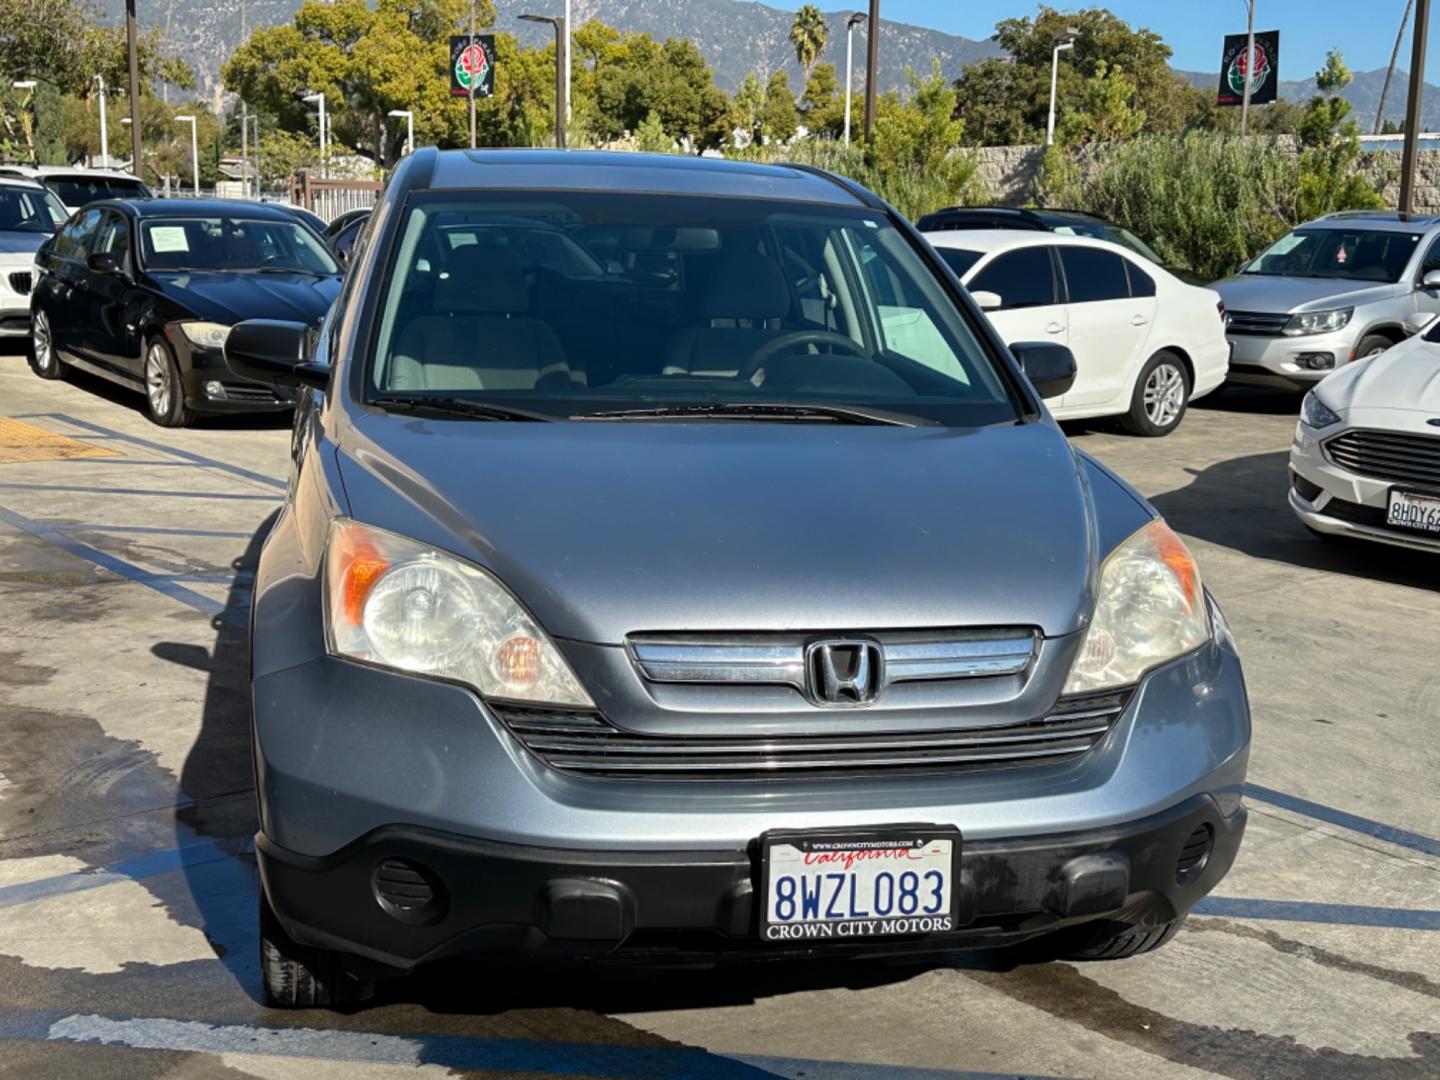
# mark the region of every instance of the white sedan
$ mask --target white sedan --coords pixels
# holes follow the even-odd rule
[[[1435,320],[1427,330],[1375,356],[1352,362],[1320,382],[1304,399],[1291,450],[1289,503],[1302,522],[1320,536],[1347,536],[1440,554],[1440,320]]]
[[[1078,374],[1069,392],[1046,403],[1058,420],[1119,416],[1128,432],[1147,436],[1166,436],[1180,424],[1189,402],[1220,387],[1228,371],[1230,347],[1225,335],[1224,307],[1216,291],[1185,284],[1160,267],[1111,242],[1054,233],[1013,230],[932,231],[924,236],[957,274],[1006,342],[1047,341],[1068,345],[1075,357]]]

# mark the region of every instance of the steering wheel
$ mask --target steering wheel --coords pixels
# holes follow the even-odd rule
[[[764,344],[753,353],[737,373],[738,378],[749,380],[776,354],[802,346],[813,345],[828,345],[841,348],[853,355],[868,359],[872,355],[847,336],[827,330],[811,329],[786,333]]]

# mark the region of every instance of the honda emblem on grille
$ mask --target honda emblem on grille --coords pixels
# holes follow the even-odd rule
[[[858,640],[815,641],[806,649],[806,680],[811,699],[820,704],[835,706],[854,706],[874,703],[884,682],[884,655],[876,642]]]

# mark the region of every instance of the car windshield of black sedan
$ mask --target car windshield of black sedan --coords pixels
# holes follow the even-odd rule
[[[379,327],[366,373],[367,399],[440,397],[504,405],[555,416],[658,415],[671,408],[697,418],[744,417],[736,407],[761,406],[772,419],[825,419],[822,407],[862,406],[904,419],[961,426],[1015,421],[1021,407],[1012,382],[1001,373],[929,265],[905,236],[880,212],[794,202],[607,193],[438,193],[413,197],[398,227],[392,265],[380,276]]]
[[[311,230],[293,221],[227,216],[142,218],[140,222],[141,260],[146,270],[153,272],[226,272],[269,271],[329,275],[339,273],[337,264]]]

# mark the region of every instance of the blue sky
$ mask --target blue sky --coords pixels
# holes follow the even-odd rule
[[[1327,50],[1338,44],[1352,70],[1368,70],[1387,65],[1407,0],[1257,0],[1257,30],[1281,30],[1281,78],[1303,79],[1322,66]],[[1223,35],[1246,30],[1245,0],[1104,0],[1074,4],[1052,0],[1051,5],[1062,10],[1104,6],[1131,24],[1156,30],[1174,50],[1173,65],[1189,70],[1218,71]],[[979,39],[990,36],[998,19],[1034,13],[1037,5],[1016,0],[881,0],[881,16]],[[1440,12],[1432,8],[1430,50],[1427,62],[1428,81],[1440,80]],[[824,10],[865,9],[869,0],[821,1]],[[1408,69],[1411,31],[1408,27],[1399,66]],[[799,0],[768,0],[777,6],[796,8]]]

